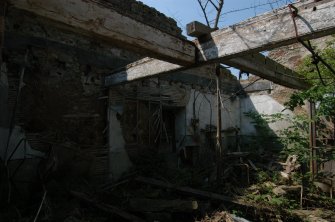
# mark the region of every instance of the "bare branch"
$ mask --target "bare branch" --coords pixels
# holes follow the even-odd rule
[[[209,3],[210,3],[216,11],[216,15],[214,21],[214,27],[212,28],[217,29],[218,27],[218,25],[222,10],[224,4],[224,0],[206,0],[206,3],[205,3],[201,0],[197,0],[199,5],[201,8],[202,12],[204,16],[208,27],[211,27],[210,23],[211,23],[208,18],[209,15],[207,14],[212,13],[207,11],[206,10]]]
[[[212,0],[209,0],[209,1],[218,12],[219,10],[218,6],[216,6]]]
[[[197,0],[199,4],[199,5],[201,8],[205,18],[207,24],[210,28],[210,23],[207,16],[206,9],[207,5],[209,1],[210,0],[206,0],[208,1],[206,3],[204,7],[201,1],[202,0]]]
[[[219,20],[221,13],[224,3],[224,0],[220,0],[219,2],[219,6],[218,7],[216,16],[214,26],[215,29],[219,28],[218,27]]]

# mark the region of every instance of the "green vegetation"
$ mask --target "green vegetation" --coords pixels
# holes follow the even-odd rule
[[[314,207],[320,207],[326,209],[332,209],[335,205],[335,201],[329,198],[329,194],[320,192],[314,185],[309,169],[310,158],[309,137],[309,125],[310,121],[315,121],[317,127],[318,137],[330,138],[332,134],[332,127],[335,121],[335,75],[319,61],[320,76],[312,58],[309,55],[298,68],[298,73],[311,84],[311,88],[306,90],[293,93],[289,101],[284,105],[289,109],[293,111],[298,107],[303,106],[306,101],[316,102],[316,112],[315,119],[309,120],[306,114],[300,115],[290,116],[283,113],[278,113],[270,115],[260,114],[256,112],[249,112],[244,114],[251,118],[259,137],[265,139],[265,138],[274,139],[281,144],[281,148],[278,152],[268,149],[267,152],[271,152],[278,157],[278,162],[285,162],[287,157],[291,155],[297,155],[299,164],[302,166],[290,175],[289,179],[284,179],[279,172],[285,169],[281,167],[275,169],[268,166],[260,169],[254,174],[254,185],[245,193],[248,200],[261,204],[271,206],[276,208],[295,209],[301,208],[298,191],[290,192],[280,195],[274,193],[274,188],[281,186],[285,186],[302,185],[304,190],[303,206]],[[328,161],[335,158],[333,149],[322,148],[329,144],[321,140],[317,140],[317,146],[321,147],[318,151],[318,163]],[[331,41],[326,48],[318,53],[329,65],[335,69],[335,41]],[[275,135],[268,125],[279,121],[284,121],[287,125],[286,129],[281,130]],[[264,141],[256,139],[252,145],[257,149]],[[323,178],[320,173],[317,178]]]
[[[333,73],[324,65],[320,62],[318,62],[318,66],[320,71],[321,80],[316,67],[311,56],[306,57],[302,63],[297,70],[301,75],[304,78],[313,86],[310,89],[299,92],[294,93],[291,97],[289,101],[285,104],[290,110],[294,110],[296,107],[304,105],[304,101],[308,100],[318,103],[317,117],[328,117],[334,119],[335,113],[335,73]],[[335,40],[327,43],[327,48],[317,53],[335,70]]]

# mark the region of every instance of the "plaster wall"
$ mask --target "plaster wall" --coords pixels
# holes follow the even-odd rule
[[[199,119],[198,129],[206,129],[206,126],[210,124],[216,126],[217,124],[217,96],[212,94],[199,92],[199,91],[192,90],[190,99],[186,107],[186,122],[187,128],[186,135],[193,135],[193,130],[191,122],[193,118]],[[221,95],[223,102],[223,106],[221,106],[221,112],[222,128],[223,130],[232,127],[238,126],[239,120],[239,104],[238,99],[233,100],[229,99],[227,95]]]
[[[123,136],[120,120],[117,117],[118,114],[122,115],[122,106],[110,105],[109,110],[109,142],[108,140],[109,146],[109,175],[113,180],[117,180],[121,175],[129,170],[132,165],[125,148],[125,140]]]
[[[281,113],[286,114],[290,116],[294,116],[292,112],[288,110],[282,111],[286,108],[268,94],[263,95],[251,94],[246,97],[240,99],[240,123],[241,135],[256,135],[256,130],[253,124],[251,123],[253,120],[245,115],[245,113],[250,112],[256,112],[260,114],[266,114],[268,115],[277,113]],[[286,121],[280,121],[269,124],[269,128],[277,135],[279,134],[279,131],[287,127],[289,123]]]

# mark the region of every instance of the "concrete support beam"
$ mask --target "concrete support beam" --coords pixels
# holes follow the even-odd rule
[[[146,58],[135,63],[130,64],[123,70],[110,75],[105,78],[105,86],[112,86],[144,78],[148,78],[160,75],[178,72],[181,74],[186,73],[203,77],[206,76],[214,75],[213,66],[209,65],[188,69],[182,66],[155,59]],[[260,54],[254,54],[252,55],[226,60],[224,63],[230,66],[238,68],[278,84],[288,87],[298,89],[305,89],[309,87],[307,83],[299,78],[298,74],[271,59]]]
[[[158,30],[115,12],[105,1],[87,0],[10,0],[10,2],[13,6],[71,26],[110,41],[121,46],[142,52],[148,56],[183,65],[189,65],[198,62],[221,62],[224,60],[243,55],[271,49],[285,45],[293,44],[296,40],[294,27],[289,8],[285,7],[250,19],[246,21],[227,28],[216,31],[207,36],[207,40],[200,41],[191,42],[174,37]],[[335,32],[335,2],[331,0],[325,0],[316,2],[312,0],[294,4],[299,11],[296,18],[299,35],[302,39],[311,39],[331,34]],[[199,52],[195,55],[196,48]]]
[[[236,25],[213,32],[207,36],[207,41],[202,38],[202,42],[194,41],[198,49],[198,63],[186,68],[191,68],[204,64],[218,62],[229,64],[233,66],[255,74],[279,84],[289,87],[300,89],[308,87],[306,83],[300,79],[295,77],[296,74],[277,63],[256,53],[262,51],[271,49],[296,42],[296,38],[293,21],[288,6],[275,11],[258,16]],[[296,19],[299,37],[304,40],[316,38],[335,33],[335,2],[327,0],[316,2],[310,0],[295,5],[299,11]],[[107,85],[114,85],[143,78],[150,77],[160,74],[185,70],[184,66],[172,64],[168,62],[150,59],[142,63],[133,64],[124,70],[107,77],[106,82]],[[244,56],[252,53],[256,54],[252,56]],[[258,60],[257,65],[251,64]],[[145,66],[141,68],[136,66]],[[270,70],[274,68],[278,70]]]
[[[213,29],[197,21],[194,21],[186,25],[187,35],[194,37],[198,37],[209,34],[210,33],[214,30]]]
[[[82,33],[109,41],[116,45],[142,53],[154,58],[161,59],[165,61],[146,59],[131,65],[125,70],[105,79],[108,85],[114,85],[138,79],[150,77],[163,73],[173,72],[214,62],[228,63],[231,59],[294,43],[297,39],[289,8],[285,7],[250,19],[244,22],[214,32],[193,42],[177,38],[118,13],[111,8],[108,2],[97,0],[8,0],[14,7],[66,24]],[[298,11],[296,20],[299,37],[304,40],[316,38],[335,33],[335,1],[329,0],[316,1],[310,0],[294,4]],[[285,84],[290,87],[301,88],[300,80],[292,80],[288,78],[284,81],[261,71],[269,69],[265,67],[256,70],[259,75],[272,81]],[[242,63],[242,68],[246,69],[244,57]],[[235,58],[234,64],[240,67]]]
[[[268,50],[297,42],[294,25],[289,8],[287,6],[271,12],[263,14],[227,28],[213,32],[208,36],[206,41],[195,41],[197,47],[199,51],[197,54],[198,62],[205,62],[211,61],[224,62],[225,60],[249,54]],[[295,19],[296,21],[299,38],[303,40],[307,40],[316,38],[335,33],[335,1],[331,0],[324,0],[320,1],[310,0],[294,4],[298,11],[298,15]]]
[[[105,86],[111,86],[133,81],[135,80],[149,78],[162,74],[163,75],[174,73],[175,74],[179,73],[179,75],[184,75],[184,74],[188,75],[197,76],[203,78],[212,79],[216,78],[210,74],[215,72],[215,67],[211,64],[193,68],[189,68],[179,65],[147,57],[135,62],[128,65],[121,70],[117,70],[116,73],[105,77]],[[227,69],[226,72],[230,72]],[[145,72],[145,76],[143,75]]]
[[[112,43],[119,47],[121,47],[157,58],[183,65],[195,64],[195,47],[193,43],[183,39],[178,38],[152,27],[120,14],[112,8],[108,1],[94,0],[9,0],[11,5],[19,9],[31,12],[40,16],[66,24],[78,31],[87,35],[103,39]]]
[[[2,63],[2,50],[4,43],[4,39],[5,23],[5,12],[6,2],[4,0],[0,0],[0,67]]]
[[[307,89],[311,86],[300,78],[299,74],[265,56],[261,54],[251,54],[253,55],[242,56],[244,57],[235,58],[225,61],[225,64],[242,70],[253,74],[276,83],[290,88],[299,89]]]

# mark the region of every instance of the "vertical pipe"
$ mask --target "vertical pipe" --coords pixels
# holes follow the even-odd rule
[[[139,121],[140,115],[139,105],[139,101],[137,98],[136,100],[136,143],[139,144],[139,122],[140,120]]]
[[[2,55],[2,51],[4,44],[4,40],[5,24],[5,15],[6,1],[2,0],[0,0],[0,67],[2,64],[2,59],[3,61]]]
[[[222,170],[222,138],[221,131],[222,127],[221,116],[221,110],[220,83],[220,68],[219,63],[216,67],[216,77],[217,97],[217,143],[216,147],[217,155],[217,180],[218,184],[221,184]]]
[[[315,103],[312,101],[310,101],[309,104],[309,117],[310,121],[309,126],[309,131],[310,149],[310,171],[312,175],[313,180],[317,171],[316,151],[316,149],[315,151],[316,143],[316,135],[315,116]]]
[[[171,123],[172,135],[172,139],[171,137],[172,143],[172,152],[175,153],[176,153],[176,127],[175,120],[176,122],[175,110],[173,110],[173,112],[171,114],[169,118]]]
[[[0,124],[2,127],[9,128],[9,119],[8,98],[8,80],[3,78],[4,84],[0,90],[0,98],[1,102],[0,103],[0,113],[1,111],[0,120]],[[6,70],[7,72],[6,66],[3,60],[4,37],[5,27],[5,19],[6,1],[2,0],[0,0],[0,73],[1,71],[0,76],[3,75],[7,76]],[[1,161],[1,156],[0,159]]]
[[[149,119],[148,120],[149,124],[148,128],[149,132],[149,145],[151,145],[151,114],[152,116],[151,111],[151,102],[149,99],[148,103],[149,109]]]

